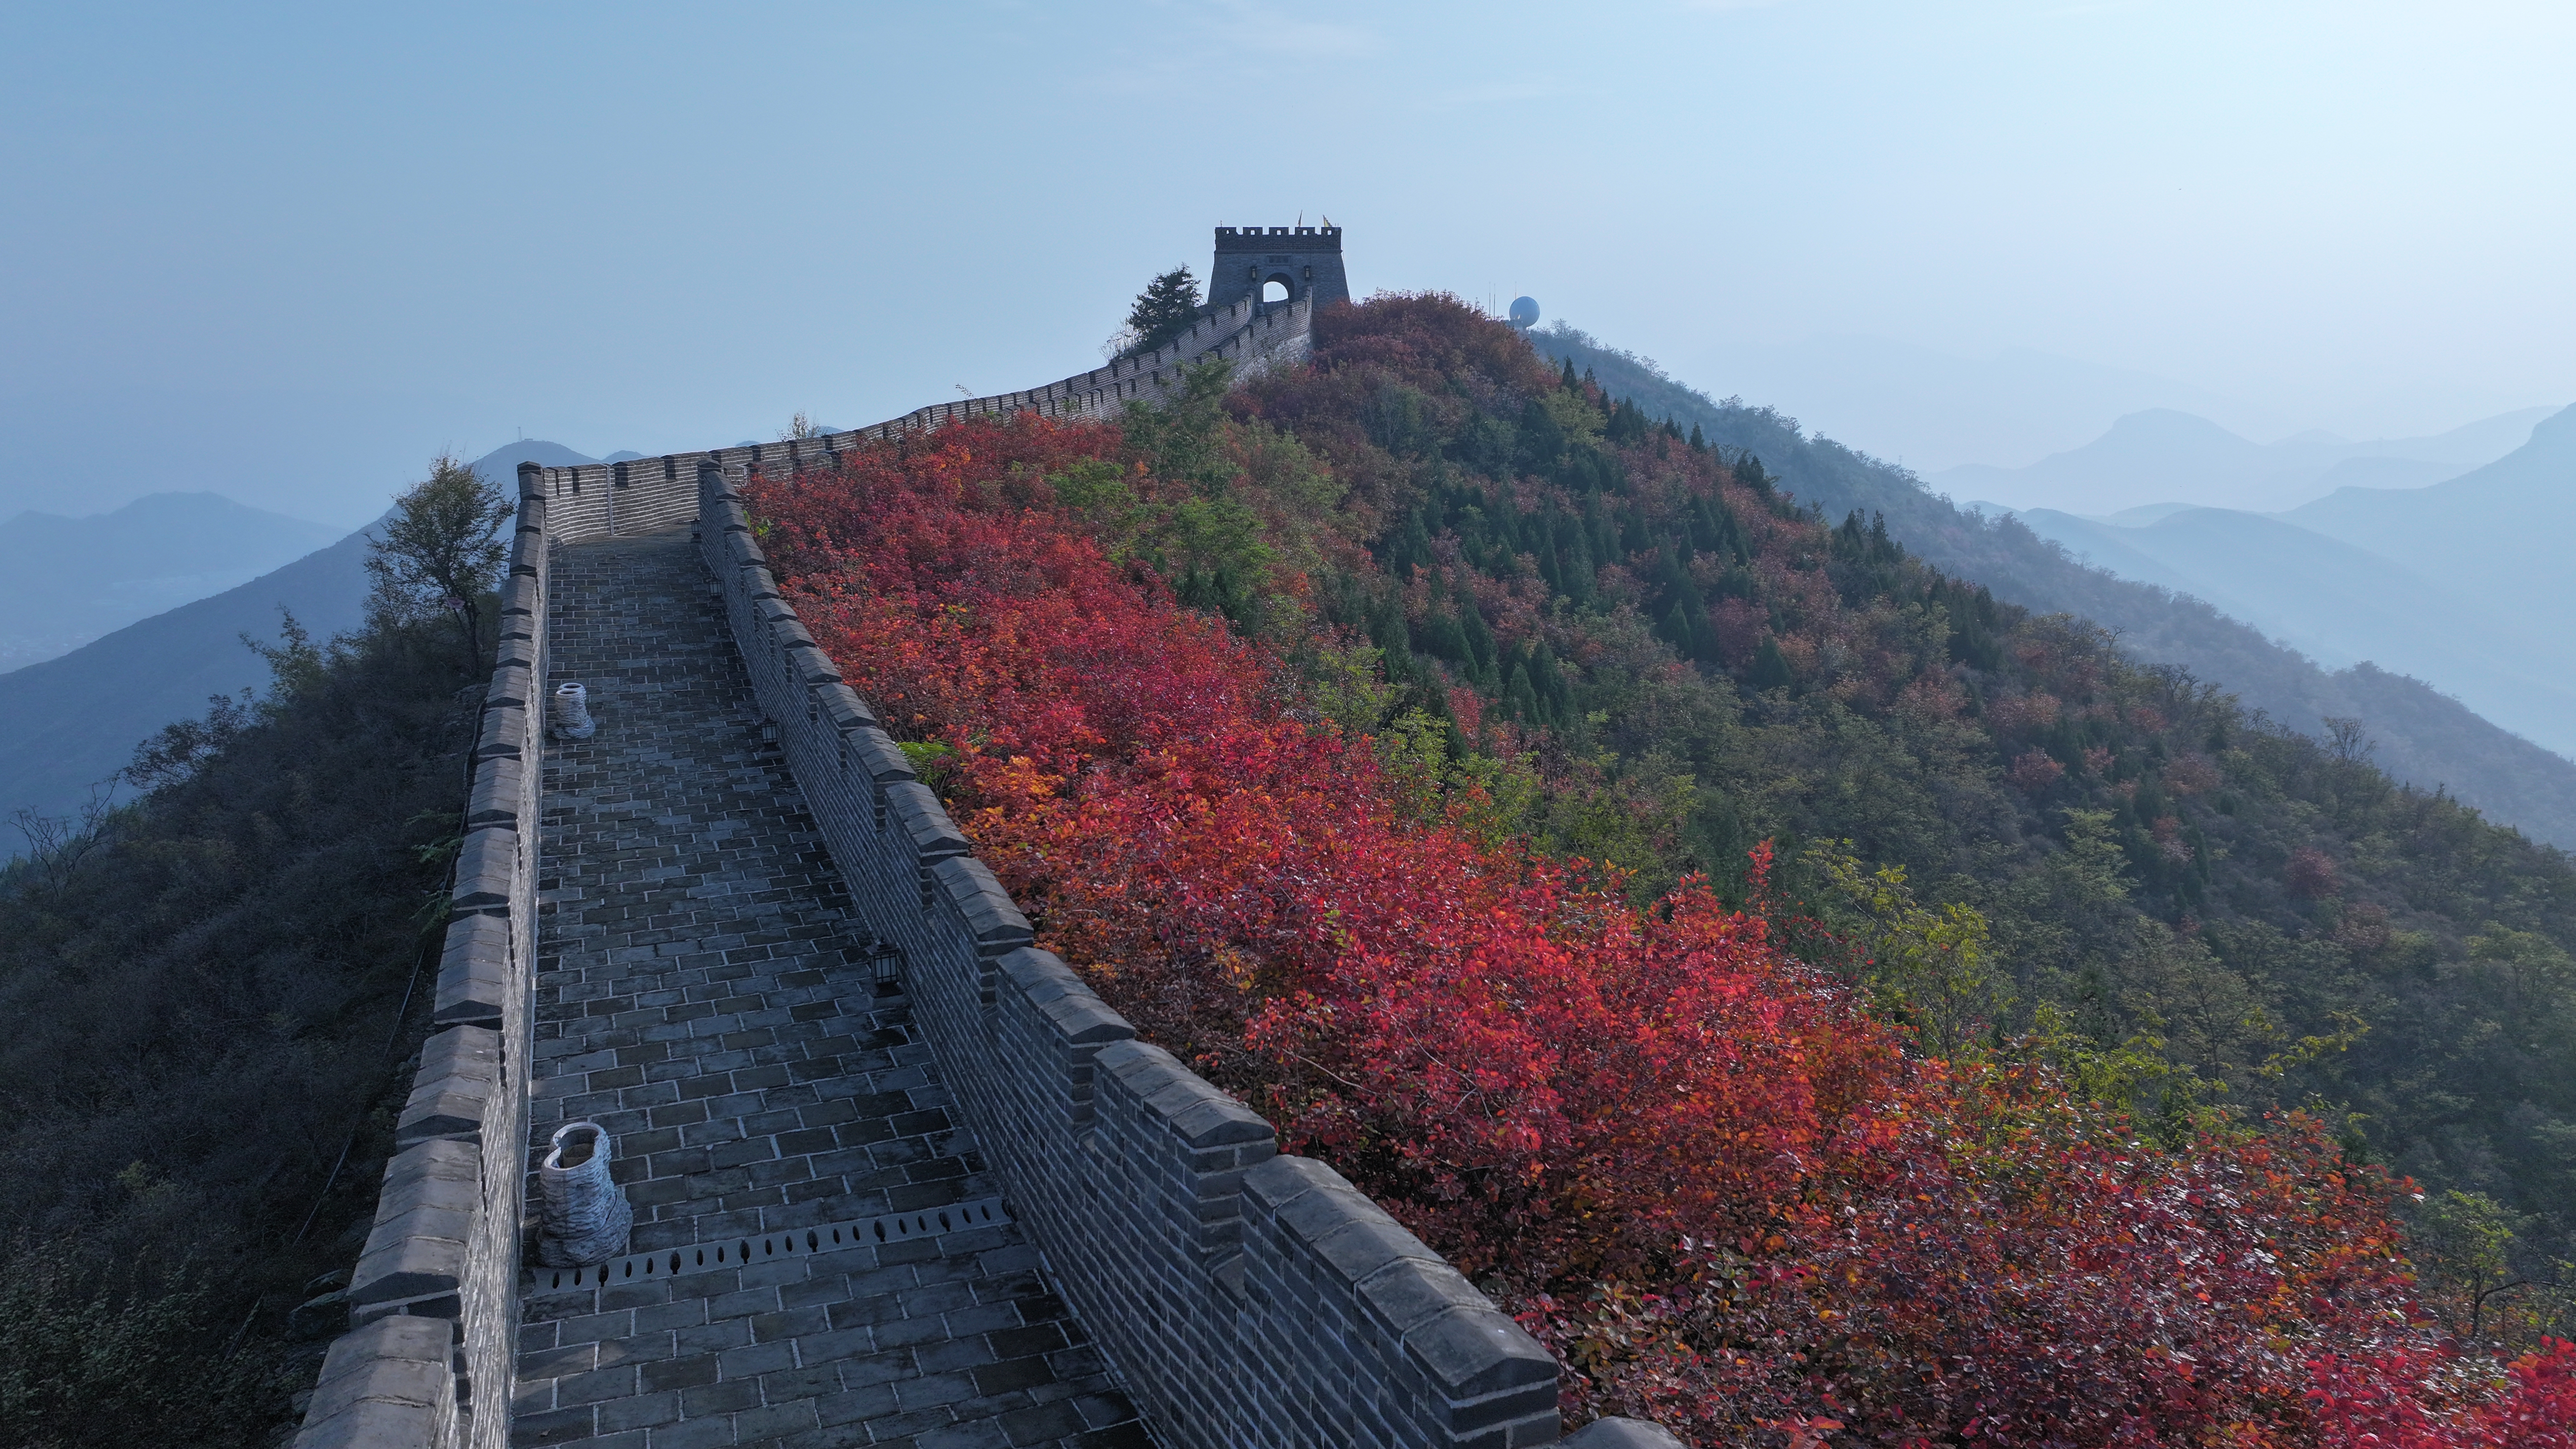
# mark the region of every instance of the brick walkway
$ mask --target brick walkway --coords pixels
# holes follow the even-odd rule
[[[746,682],[685,531],[580,545],[556,555],[550,630],[555,679],[585,682],[599,734],[548,750],[531,1143],[567,1120],[594,1119],[616,1136],[615,1173],[637,1211],[633,1250],[679,1248],[998,1195],[970,1141],[950,1124],[938,1071],[900,995],[878,995],[861,960],[867,940],[774,746],[764,742]],[[1042,1275],[1036,1252],[1008,1225],[646,1282],[529,1296],[524,1306],[513,1442],[663,1449],[713,1445],[1127,1448],[1152,1442]]]

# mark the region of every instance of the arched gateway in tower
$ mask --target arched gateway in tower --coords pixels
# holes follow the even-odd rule
[[[1294,302],[1312,296],[1318,309],[1350,298],[1342,257],[1342,229],[1337,227],[1219,227],[1215,228],[1213,264],[1209,275],[1208,302],[1215,307],[1246,299]],[[1275,283],[1285,294],[1264,294]]]

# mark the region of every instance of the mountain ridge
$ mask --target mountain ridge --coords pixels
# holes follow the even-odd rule
[[[2291,420],[2272,411],[2174,378],[2026,348],[2005,348],[1984,356],[1965,355],[1864,334],[1839,333],[1774,344],[1727,343],[1682,359],[1682,371],[1692,376],[1729,378],[1729,389],[1767,398],[1784,411],[1834,417],[1851,423],[1850,435],[1876,455],[1902,458],[1929,472],[1978,461],[2019,466],[2085,443],[2112,418],[2147,408],[2177,408],[2218,419],[2235,431],[2262,434],[2286,430]]]
[[[2229,692],[2280,727],[2323,738],[2331,718],[2360,718],[2374,737],[2379,763],[2395,777],[2428,790],[2439,788],[2537,840],[2576,850],[2576,764],[2477,715],[2458,700],[2419,680],[2368,664],[2334,672],[2198,599],[2085,565],[2014,518],[1982,518],[1934,492],[1915,474],[1805,430],[1796,418],[1732,398],[1720,402],[1672,378],[1656,365],[1562,325],[1530,334],[1546,357],[1597,371],[1605,385],[1729,448],[1751,451],[1799,497],[1836,516],[1851,510],[1884,513],[1891,533],[1939,569],[1990,586],[1999,598],[2044,613],[2064,613],[2094,621],[2142,663],[2177,666]]]
[[[2368,661],[2398,673],[2428,679],[2493,722],[2560,754],[2576,753],[2576,688],[2569,687],[2563,648],[2539,622],[2520,613],[2495,610],[2436,575],[2275,516],[2220,509],[2185,509],[2136,527],[2121,528],[2043,508],[2018,514],[2027,526],[2114,573],[2200,598],[2333,669]]]
[[[209,697],[260,688],[270,679],[268,665],[243,644],[243,636],[269,641],[278,635],[281,611],[291,614],[318,641],[354,629],[362,622],[368,583],[363,566],[372,524],[250,580],[118,628],[61,655],[0,674],[0,822],[22,809],[51,817],[75,813],[98,791],[115,796],[115,778],[139,744],[167,724],[203,713]],[[492,451],[471,465],[508,492],[519,460],[559,467],[596,461],[556,443],[525,439]],[[20,845],[10,839],[0,853]]]
[[[2576,407],[2569,407],[2539,422],[2523,446],[2486,464],[2421,489],[2344,488],[2284,513],[2288,522],[2397,560],[2418,560],[2461,580],[2463,589],[2513,607],[2531,600],[2530,583],[2543,583],[2564,556],[2554,545],[2576,526]]]
[[[0,522],[0,640],[0,673],[51,658],[132,622],[249,580],[340,538],[345,530],[248,506],[211,491],[152,493],[102,513],[74,516],[27,508]]]
[[[2430,436],[2352,442],[2310,432],[2262,445],[2197,414],[2161,407],[2124,414],[2097,438],[2018,469],[1973,463],[1940,471],[1928,481],[1955,496],[1995,498],[2018,507],[2050,506],[2084,517],[2140,505],[2174,501],[2260,512],[2292,509],[2346,484],[2416,487],[2484,466],[2528,442],[2531,428],[2554,411],[2547,408],[2514,410]]]

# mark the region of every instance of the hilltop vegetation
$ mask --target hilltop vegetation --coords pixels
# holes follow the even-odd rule
[[[426,1026],[482,672],[440,595],[396,580],[376,591],[365,627],[318,645],[289,616],[280,645],[261,647],[271,680],[153,737],[127,771],[141,798],[82,822],[22,814],[32,849],[0,871],[0,1005],[12,1024],[0,1060],[0,1422],[15,1445],[269,1445],[295,1421],[294,1395],[312,1387],[324,1340],[344,1326],[325,1296],[345,1281],[368,1231],[402,1093]],[[448,582],[489,589],[489,567]]]
[[[2488,1191],[2529,1211],[2555,1211],[2572,1186],[2575,880],[2565,856],[2486,823],[2453,799],[2395,785],[2347,734],[2341,747],[2266,727],[2178,668],[2133,666],[2089,623],[2023,611],[1914,558],[1875,516],[1821,517],[1782,492],[1760,456],[1692,440],[1564,370],[1544,397],[1478,405],[1475,378],[1414,332],[1472,327],[1431,302],[1399,322],[1368,309],[1327,328],[1323,368],[1249,385],[1232,403],[1244,417],[1289,430],[1350,484],[1341,527],[1370,557],[1320,590],[1326,616],[1364,631],[1426,710],[1462,683],[1544,732],[1534,750],[1550,774],[1629,808],[1585,814],[1556,803],[1539,831],[1553,849],[1614,860],[1655,886],[1694,866],[1726,880],[1752,841],[1840,841],[1870,867],[1902,867],[1916,895],[1981,911],[2018,1003],[2000,1018],[2018,1026],[2052,1003],[2104,1043],[2157,1036],[2175,1063],[2250,1110],[2323,1098],[2364,1114],[2347,1129],[2382,1160],[2432,1182]]]
[[[147,758],[160,788],[78,833],[48,838],[0,877],[0,996],[14,1025],[0,1059],[0,1239],[9,1255],[0,1307],[0,1403],[17,1444],[265,1444],[319,1360],[286,1322],[316,1276],[348,1268],[367,1229],[405,1073],[425,1019],[447,838],[457,831],[470,716],[455,697],[468,678],[451,643],[419,627],[389,626],[332,649],[289,636],[266,697],[173,729]]]
[[[2043,613],[2070,613],[2114,631],[2123,652],[2146,663],[2179,665],[2205,682],[2220,682],[2248,712],[2313,737],[2325,737],[2330,719],[2359,719],[2374,746],[2373,759],[2395,779],[2427,790],[2446,789],[2495,820],[2562,848],[2576,847],[2576,765],[2495,725],[2420,681],[2364,663],[2332,673],[2199,599],[2085,566],[2014,518],[1989,520],[1955,507],[1906,471],[1802,430],[1795,419],[1736,400],[1714,401],[1662,375],[1652,364],[1562,326],[1532,334],[1550,360],[1570,360],[1613,395],[1633,399],[1652,416],[1701,430],[1713,446],[1758,455],[1788,491],[1836,519],[1852,510],[1885,515],[1892,533],[1934,568],[1988,585],[1998,598]],[[2541,579],[2548,574],[2514,567],[2505,573]],[[2553,537],[2548,528],[2524,529],[2531,537]]]
[[[1386,1201],[1566,1358],[1576,1412],[1640,1411],[1705,1443],[1974,1442],[2568,1446],[2576,1412],[2561,1208],[2576,1180],[2576,876],[2565,857],[2375,768],[2360,737],[2285,733],[2178,669],[2139,667],[2081,619],[2034,614],[1916,556],[1885,517],[1820,511],[1789,476],[1834,454],[1740,408],[1720,420],[1792,451],[1782,458],[1667,419],[1447,298],[1384,298],[1319,320],[1315,363],[1236,386],[1209,369],[1176,406],[1101,425],[967,422],[753,490],[772,555],[816,632],[906,739],[1044,935],[1136,1020]],[[269,649],[270,693],[161,734],[137,762],[140,803],[36,844],[0,878],[0,989],[19,1024],[0,1060],[8,1169],[0,1202],[0,1414],[28,1444],[263,1442],[312,1368],[286,1312],[362,1238],[420,1020],[484,642],[445,607],[455,585],[383,572],[367,627],[341,643]],[[489,522],[462,469],[440,468],[455,534]]]
[[[1136,1019],[1353,1175],[1511,1303],[1577,1369],[1579,1408],[1637,1408],[1716,1443],[1760,1424],[1800,1437],[1998,1436],[2042,1441],[2475,1442],[2507,1438],[2498,1364],[2554,1326],[2555,1301],[2489,1271],[2551,1230],[2475,1194],[2441,1198],[2418,1219],[2417,1263],[2445,1272],[2413,1296],[2390,1214],[2411,1209],[2373,1155],[2543,1212],[2565,1184],[2573,879],[2563,858],[2305,738],[2262,728],[2180,671],[2138,669],[2080,620],[2033,616],[1923,564],[1878,519],[1818,517],[1756,458],[1667,427],[1446,298],[1387,298],[1321,320],[1316,362],[1230,391],[1210,372],[1169,412],[1131,411],[1121,428],[967,425],[755,492],[771,552],[816,630],[897,731],[946,751],[941,788],[1056,947]],[[2569,1410],[2535,1362],[2517,1409],[2563,1433]]]

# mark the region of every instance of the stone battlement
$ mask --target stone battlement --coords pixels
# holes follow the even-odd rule
[[[959,1119],[1063,1300],[1160,1443],[1179,1449],[1375,1449],[1425,1445],[1511,1449],[1559,1441],[1556,1362],[1458,1273],[1326,1164],[1281,1153],[1268,1123],[1147,1041],[1063,962],[1034,946],[1029,923],[782,595],[743,511],[742,483],[823,468],[854,445],[980,415],[1102,416],[1172,395],[1187,364],[1221,358],[1249,373],[1306,357],[1312,298],[1217,305],[1179,343],[1039,388],[931,407],[856,432],[579,468],[520,467],[521,504],[503,599],[502,652],[489,691],[429,1044],[399,1126],[373,1232],[350,1287],[354,1328],[331,1346],[298,1449],[500,1449],[508,1443],[522,1312],[526,1228],[537,894],[541,784],[553,558],[566,547],[693,526],[697,552],[738,656],[803,806],[877,954],[891,961]],[[631,1409],[600,1401],[591,1432],[637,1447],[707,1442],[708,1419],[655,1419],[648,1372]],[[1603,1419],[1566,1442],[1592,1449],[1651,1449],[1676,1443],[1653,1425]],[[553,1410],[529,1443],[577,1441]]]
[[[723,467],[798,468],[870,440],[930,430],[957,419],[1033,412],[1046,417],[1113,418],[1130,402],[1163,403],[1177,393],[1186,367],[1220,361],[1230,364],[1237,379],[1302,362],[1310,352],[1311,300],[1264,306],[1247,298],[1206,310],[1191,331],[1161,348],[1041,386],[1002,394],[929,405],[888,421],[842,433],[622,462],[541,469],[542,493],[553,510],[557,539],[633,534],[696,518],[696,462],[711,459]]]
[[[501,603],[499,659],[484,699],[466,821],[434,995],[432,1031],[396,1129],[396,1151],[384,1174],[376,1218],[348,1290],[354,1328],[330,1346],[299,1446],[384,1445],[501,1449],[507,1442],[521,1262],[531,985],[534,960],[538,826],[551,553],[548,508],[529,465],[521,469],[521,499]]]
[[[1207,282],[1210,307],[1223,308],[1257,301],[1271,285],[1279,286],[1289,304],[1325,307],[1350,300],[1342,253],[1342,231],[1339,227],[1216,227],[1213,260]]]
[[[1241,228],[1218,226],[1214,234],[1215,250],[1220,257],[1228,253],[1285,251],[1338,253],[1341,249],[1342,229],[1338,227],[1249,227]]]

